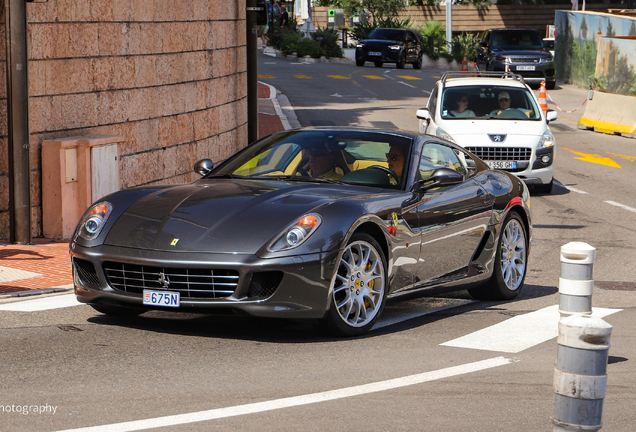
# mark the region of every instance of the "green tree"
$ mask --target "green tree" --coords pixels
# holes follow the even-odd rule
[[[404,0],[317,0],[315,4],[318,6],[325,6],[343,9],[344,15],[348,18],[358,11],[364,10],[368,10],[371,15],[373,26],[379,21],[388,18],[396,17],[400,11],[405,10],[405,4]]]

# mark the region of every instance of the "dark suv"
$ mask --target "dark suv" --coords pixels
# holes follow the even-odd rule
[[[403,69],[406,63],[411,63],[414,69],[419,69],[422,67],[423,45],[423,38],[419,33],[406,29],[384,28],[377,28],[371,32],[367,38],[358,42],[355,54],[356,66],[364,66],[366,61],[370,61],[374,63],[376,67],[382,67],[384,63],[396,63],[396,68]]]
[[[507,63],[511,72],[521,75],[527,83],[538,85],[545,79],[547,89],[553,89],[556,83],[555,74],[555,68],[552,55],[544,46],[542,37],[537,30],[512,30],[496,29],[486,31],[479,45],[477,60],[481,67],[485,64],[485,70],[492,71],[504,71]]]

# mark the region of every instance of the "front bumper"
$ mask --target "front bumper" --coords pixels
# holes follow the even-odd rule
[[[397,63],[403,50],[403,49],[396,50],[392,50],[387,47],[365,47],[360,48],[356,48],[355,56],[356,60],[374,62],[380,61],[388,63]],[[369,52],[374,53],[379,53],[382,55],[369,55]]]
[[[468,150],[488,163],[488,161],[513,160],[517,160],[517,169],[503,170],[513,174],[522,179],[527,185],[537,185],[548,184],[552,180],[554,173],[554,146],[535,150],[526,149],[530,156],[523,160],[519,160],[516,156],[524,154],[523,149],[511,147],[508,151],[501,147],[491,146],[493,147],[466,147]],[[543,163],[542,159],[544,156],[548,156],[548,161]]]
[[[189,253],[177,253],[134,249],[109,246],[86,248],[75,245],[71,250],[75,291],[78,301],[90,304],[118,305],[123,307],[188,312],[221,312],[231,310],[262,317],[321,319],[329,309],[330,288],[338,251],[269,259],[262,259],[252,255]],[[222,298],[200,297],[199,293],[191,296],[182,294],[179,308],[165,308],[143,305],[143,294],[137,289],[129,290],[121,285],[116,289],[112,283],[113,278],[104,271],[104,263],[119,263],[127,265],[157,268],[174,268],[199,270],[204,269],[231,271],[238,274],[238,281],[232,294]],[[260,275],[269,272],[281,272],[282,277],[270,296],[264,298],[260,295],[255,295],[254,282]],[[157,280],[138,282],[156,291]],[[87,270],[94,268],[94,274]]]
[[[555,66],[553,62],[548,63],[512,63],[508,65],[511,72],[521,75],[528,84],[540,84],[541,81],[552,82],[556,81],[555,70]],[[507,65],[503,62],[495,61],[493,64],[493,71],[505,71]],[[527,67],[534,67],[534,70],[520,70],[520,68],[525,68]]]

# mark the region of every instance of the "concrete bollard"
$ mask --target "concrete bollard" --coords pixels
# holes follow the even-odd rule
[[[552,420],[554,427],[553,432],[578,431],[598,431],[602,426],[602,408],[605,395],[607,378],[606,371],[612,326],[601,319],[586,315],[575,314],[561,319],[559,323],[558,350],[554,378],[554,410]]]
[[[592,296],[594,284],[593,277],[593,267],[595,256],[595,248],[585,243],[579,242],[571,242],[561,247],[561,276],[559,280],[559,311],[562,317],[573,314],[592,314]]]

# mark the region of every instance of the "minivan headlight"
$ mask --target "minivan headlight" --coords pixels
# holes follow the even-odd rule
[[[555,143],[555,139],[553,135],[548,131],[547,131],[545,132],[544,132],[538,143],[538,147],[536,148],[547,148],[552,147]]]
[[[447,140],[452,142],[455,143],[455,141],[452,136],[440,128],[438,128],[436,134],[436,136]]]

